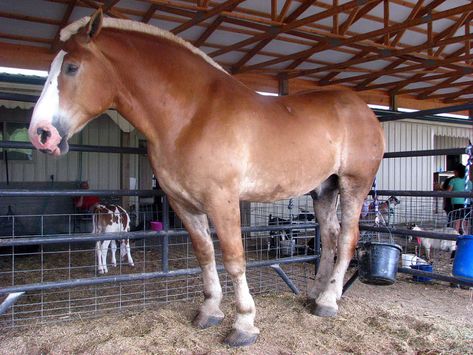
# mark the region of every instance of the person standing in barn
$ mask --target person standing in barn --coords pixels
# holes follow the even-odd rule
[[[468,181],[467,189],[465,189],[465,183],[464,179],[465,173],[465,166],[459,163],[454,169],[454,177],[449,181],[448,186],[448,191],[457,192],[471,191],[472,184],[471,181]],[[452,211],[456,210],[460,210],[464,211],[465,203],[465,197],[454,197],[451,199],[452,205]],[[460,214],[456,216],[453,227],[461,234],[463,234],[461,224],[462,218],[465,216],[460,213]]]

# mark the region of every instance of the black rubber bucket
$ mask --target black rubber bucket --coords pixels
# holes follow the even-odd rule
[[[402,250],[400,246],[396,244],[379,242],[368,242],[361,244],[358,251],[359,263],[359,279],[364,283],[375,285],[390,285],[395,282],[401,250]]]

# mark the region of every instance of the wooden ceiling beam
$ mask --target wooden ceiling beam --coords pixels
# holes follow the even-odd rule
[[[414,78],[410,77],[403,80],[390,82],[389,83],[375,84],[365,87],[359,88],[355,87],[354,89],[358,91],[373,90],[383,89],[386,90],[394,86],[400,85],[403,87],[416,82]],[[427,78],[424,79],[424,81],[432,81],[441,79],[445,79],[455,75],[465,75],[473,73],[473,68],[464,68],[461,70],[456,70],[445,73],[439,74],[431,75]],[[392,90],[387,90],[391,93],[397,94],[402,91],[396,91]]]
[[[71,0],[67,6],[67,7],[63,15],[61,22],[50,47],[52,52],[56,52],[58,49],[60,41],[60,32],[62,28],[68,24],[71,15],[77,3],[77,0]]]
[[[77,0],[77,5],[81,4],[85,6],[93,9],[97,9],[101,7],[103,5],[102,4],[92,0]],[[109,16],[122,19],[129,19],[129,17],[128,17],[119,11],[115,9],[110,9],[106,12]]]
[[[436,85],[431,86],[421,91],[416,97],[416,98],[421,100],[427,98],[435,92],[441,89],[455,87],[451,85],[457,80],[463,77],[463,75],[455,75],[447,79]]]
[[[244,64],[245,64],[250,60],[261,50],[273,40],[273,38],[268,38],[263,40],[258,43],[249,51],[236,63],[232,67],[232,73],[236,74]],[[285,23],[291,23],[297,20],[297,18],[315,2],[315,0],[311,0],[313,1],[308,1],[303,3],[297,8],[285,19]],[[267,31],[267,32],[271,31],[271,26]]]
[[[141,22],[146,23],[148,23],[153,17],[157,9],[157,7],[155,4],[151,4],[148,8],[144,15],[142,17]]]
[[[453,82],[460,78],[464,77],[464,74],[458,73],[458,71],[456,75],[451,75],[451,77],[446,80],[428,87],[415,88],[405,89],[398,91],[397,95],[413,94],[420,95],[427,91],[432,93],[438,90],[443,88],[458,87],[467,86],[473,84],[473,81]],[[456,79],[448,83],[449,79],[453,79],[454,78]]]
[[[286,15],[292,3],[292,0],[286,0],[280,13],[277,19],[278,22],[284,22],[285,20]]]
[[[272,27],[266,32],[256,35],[251,38],[235,43],[222,50],[213,52],[209,54],[212,57],[216,57],[242,47],[270,38],[274,39],[281,34],[305,25],[312,22],[316,22],[322,19],[330,17],[335,13],[352,9],[361,5],[359,0],[354,0],[337,7],[330,8],[330,9],[292,22],[286,25],[278,27]],[[377,1],[375,0],[364,0],[368,2]]]
[[[422,10],[422,6],[424,2],[424,0],[420,0],[419,2],[418,0],[416,5],[412,10],[404,22],[413,20],[414,19],[422,16],[423,12]],[[407,28],[402,30],[395,34],[395,36],[391,43],[391,46],[396,47],[399,43],[401,39],[405,32],[406,32]]]
[[[379,4],[383,0],[378,0],[380,1],[368,4],[361,8],[356,8],[351,11],[348,17],[345,21],[340,27],[339,34],[344,35],[348,31],[349,27],[361,18]],[[320,80],[323,81],[328,81],[332,79],[338,75],[341,72],[337,70],[329,73]],[[370,53],[370,50],[364,49],[351,58],[351,60],[363,58]],[[292,63],[286,68],[295,68],[303,62],[302,57]]]
[[[462,15],[460,19],[453,25],[448,28],[447,28],[446,32],[442,31],[438,36],[442,35],[442,37],[446,38],[454,36],[458,29],[466,23],[470,23],[469,22],[473,17],[473,12],[466,12],[466,13]],[[445,48],[445,45],[439,46],[434,55],[437,56],[441,56]]]
[[[102,7],[103,12],[107,12],[113,8],[120,0],[105,0],[104,5]]]
[[[425,70],[430,73],[432,69],[445,65],[445,64],[458,62],[473,58],[473,54],[469,54],[463,56],[457,57],[447,58],[440,60],[425,60],[424,63],[417,64],[401,67],[395,68],[388,70],[384,69],[380,72],[376,72],[364,75],[356,76],[351,77],[338,80],[331,81],[328,83],[323,83],[323,85],[328,85],[344,83],[351,82],[355,82],[359,80],[363,80],[369,78],[378,78],[382,76],[390,75],[396,73],[408,72],[421,70]]]
[[[384,0],[380,0],[368,4],[361,8],[356,8],[352,10],[351,14],[356,10],[358,10],[355,15],[350,19],[350,15],[341,26],[340,34],[345,34],[350,26],[354,23],[360,19],[367,13]],[[309,54],[299,58],[295,60],[288,66],[284,69],[295,69],[309,58],[313,54]],[[325,43],[320,43],[313,47],[314,50],[324,50],[324,47],[328,49],[328,45]],[[364,51],[354,56],[360,58],[365,55],[369,53],[369,50],[362,50]],[[323,79],[332,78],[336,76],[336,75],[330,73]]]
[[[457,92],[445,94],[440,97],[444,103],[450,103],[454,101],[459,97],[463,95],[470,94],[472,94],[473,92],[473,85],[471,85],[458,91]]]
[[[32,16],[15,13],[9,12],[0,11],[0,17],[5,18],[23,21],[26,21],[36,23],[41,23],[51,25],[57,25],[57,26],[61,24],[61,21],[59,20],[47,18]]]
[[[451,37],[456,32],[460,25],[464,23],[464,22],[469,15],[469,13],[465,13],[467,14],[462,14],[459,26],[457,22],[440,33],[433,39],[430,38],[423,44],[414,48],[411,52],[419,52],[426,49],[431,49],[439,45],[444,47],[449,44],[450,44],[462,41]],[[394,62],[382,69],[379,73],[391,70],[400,65],[406,61],[401,59]],[[366,79],[361,83],[357,84],[357,89],[359,90],[363,89],[363,86],[366,86],[371,82],[379,77],[374,75],[373,77]],[[424,8],[423,11],[419,11],[418,7],[416,6],[408,17],[408,21],[410,18],[414,18],[426,12]],[[420,80],[425,74],[416,74],[415,79]],[[393,52],[393,56],[399,56],[399,54],[405,53],[406,47],[404,50],[395,54]],[[398,86],[391,91],[396,92],[402,88]],[[443,37],[447,37],[447,38],[442,40]],[[469,38],[465,38],[465,40],[469,40]],[[376,56],[371,57],[376,59]],[[431,24],[431,21],[428,23]]]
[[[212,34],[223,22],[226,19],[222,16],[218,16],[204,31],[199,37],[198,39],[193,42],[193,46],[200,47]]]
[[[346,37],[342,39],[331,39],[329,45],[318,48],[313,48],[294,53],[278,60],[271,60],[267,61],[243,68],[242,70],[246,71],[271,65],[278,64],[285,61],[302,57],[308,57],[322,50],[333,49],[353,43],[380,37],[387,33],[396,33],[404,29],[430,21],[442,19],[451,15],[465,13],[463,12],[473,10],[473,4],[469,4],[461,6],[433,14],[427,17],[416,18],[410,21],[393,25],[388,27],[357,35],[350,37]]]
[[[189,21],[180,25],[172,30],[171,31],[172,33],[177,34],[186,30],[193,26],[206,20],[216,15],[220,14],[224,11],[230,8],[234,8],[235,5],[237,5],[246,0],[228,0],[220,4],[205,12],[197,12],[193,18]]]
[[[379,50],[380,54],[377,54],[366,57],[355,58],[342,63],[333,64],[325,67],[320,67],[315,69],[303,70],[298,72],[296,76],[309,75],[331,70],[343,68],[367,62],[386,59],[394,57],[400,57],[412,53],[427,49],[433,44],[426,42],[420,45],[394,50]],[[469,39],[473,39],[471,34],[468,36],[463,36],[453,37],[437,42],[437,44],[450,44]],[[387,69],[393,69],[390,64],[389,66],[375,73],[379,77]],[[443,60],[441,59],[421,58],[417,58],[417,60],[425,61],[430,60]],[[401,61],[397,60],[393,63],[402,64],[405,60]]]

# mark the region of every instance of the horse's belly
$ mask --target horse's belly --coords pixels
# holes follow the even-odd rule
[[[311,191],[322,183],[330,174],[322,175],[317,174],[317,176],[308,176],[295,180],[290,178],[276,177],[273,179],[255,178],[247,177],[243,179],[240,185],[240,199],[245,201],[260,202],[269,202],[303,195]]]

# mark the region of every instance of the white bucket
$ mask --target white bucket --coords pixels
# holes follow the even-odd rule
[[[402,267],[407,268],[408,268],[412,265],[415,265],[423,261],[422,260],[422,259],[418,257],[414,254],[402,254],[401,259],[401,263]]]

